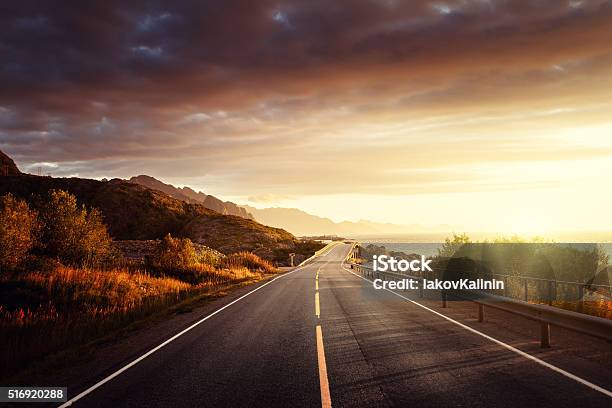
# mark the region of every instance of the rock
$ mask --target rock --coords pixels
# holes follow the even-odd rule
[[[0,150],[0,176],[17,176],[22,174],[18,168],[13,160],[7,155]]]

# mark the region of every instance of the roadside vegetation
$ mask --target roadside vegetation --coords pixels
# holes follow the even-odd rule
[[[79,205],[75,197],[65,191],[53,190],[44,196],[35,197],[28,203],[9,194],[0,197],[0,360],[0,378],[7,378],[29,367],[32,363],[61,350],[88,342],[122,328],[190,298],[215,292],[230,285],[256,281],[278,271],[272,264],[251,253],[243,252],[225,256],[215,251],[198,251],[190,240],[167,235],[156,244],[155,251],[141,263],[128,260],[115,248],[99,212]]]
[[[439,253],[438,262],[441,269],[449,269],[449,258],[459,261],[460,269],[470,269],[466,276],[501,279],[505,280],[506,290],[503,295],[533,303],[547,304],[564,309],[612,319],[612,289],[610,285],[610,275],[611,269],[608,256],[601,246],[594,244],[567,244],[547,241],[538,237],[528,240],[515,236],[509,238],[501,237],[491,241],[473,242],[465,233],[447,238]]]
[[[505,296],[534,303],[546,304],[565,309],[601,317],[612,318],[612,289],[611,285],[612,269],[607,252],[598,244],[571,244],[548,242],[538,237],[528,240],[517,236],[503,237],[488,241],[475,242],[466,234],[454,234],[445,239],[432,263],[433,272],[427,272],[426,278],[452,280],[463,278],[474,279],[492,279],[503,280],[506,287],[506,291],[497,291],[496,295]],[[361,256],[364,261],[370,261],[374,255],[388,255],[398,259],[418,259],[419,255],[389,250],[382,245],[369,244],[361,249]]]
[[[451,275],[459,271],[461,276],[475,278],[493,278],[505,281],[506,289],[503,295],[533,303],[547,304],[561,308],[601,317],[612,318],[612,289],[610,285],[610,272],[609,257],[603,248],[596,244],[572,244],[548,242],[538,237],[528,240],[515,236],[509,238],[501,237],[491,241],[473,242],[467,234],[454,234],[452,238],[447,238],[439,252],[436,262],[439,270],[449,271]]]

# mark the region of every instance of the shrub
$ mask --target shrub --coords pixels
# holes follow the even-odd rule
[[[154,254],[149,260],[153,267],[159,268],[167,272],[174,270],[182,270],[187,269],[198,263],[197,255],[194,247],[191,241],[187,238],[174,238],[168,233],[159,243]]]
[[[10,194],[0,197],[0,270],[7,269],[12,269],[21,265],[25,260],[35,243],[35,238],[39,228],[39,225],[36,212],[30,209],[26,202],[16,198]]]
[[[457,252],[466,244],[471,243],[471,239],[468,235],[464,233],[460,235],[453,233],[453,238],[451,239],[447,237],[444,244],[438,250],[438,255],[442,257],[452,257],[458,255]]]
[[[215,267],[219,265],[224,257],[223,255],[200,244],[196,249],[196,255],[199,263],[204,264],[210,265]]]
[[[110,257],[112,252],[112,242],[98,210],[92,208],[89,212],[84,206],[78,207],[76,197],[65,191],[59,190],[51,190],[48,199],[41,204],[40,213],[43,225],[41,239],[43,252],[47,255],[58,259],[65,263],[79,265],[100,263]]]

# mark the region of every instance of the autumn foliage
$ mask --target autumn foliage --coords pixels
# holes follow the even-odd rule
[[[30,209],[26,202],[16,198],[10,194],[0,197],[0,270],[13,269],[23,264],[27,256],[36,243],[36,238],[39,228],[39,223],[36,212]]]

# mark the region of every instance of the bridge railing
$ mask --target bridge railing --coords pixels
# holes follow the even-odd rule
[[[439,292],[443,308],[448,307],[448,299],[452,297],[473,302],[478,306],[478,321],[483,322],[485,318],[485,307],[497,309],[541,323],[541,334],[540,343],[543,348],[550,347],[550,325],[555,326],[606,340],[612,343],[612,320],[595,316],[588,315],[547,305],[530,303],[525,300],[519,300],[485,291],[467,290],[458,291],[425,289],[423,283],[424,279],[430,279],[426,276],[417,276],[391,272],[374,271],[371,266],[349,262],[349,267],[367,279],[377,279],[392,280],[411,279],[419,281],[418,297],[424,298],[429,291]],[[610,286],[602,285],[590,285],[590,287],[601,286],[609,290]]]
[[[328,243],[326,246],[318,250],[311,256],[299,264],[298,267],[300,267],[306,264],[312,260],[318,257],[335,246],[340,243],[336,241]]]

